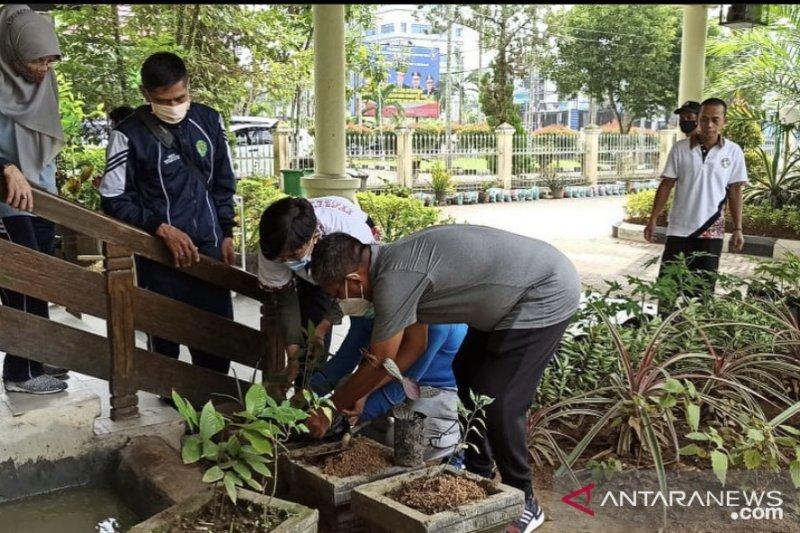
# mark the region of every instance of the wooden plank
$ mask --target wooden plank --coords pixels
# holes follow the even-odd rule
[[[107,302],[107,335],[109,343],[111,366],[110,397],[112,420],[122,420],[139,416],[138,401],[134,379],[134,355],[135,345],[134,314],[134,289],[133,256],[129,248],[110,243],[104,245],[106,258]]]
[[[110,363],[108,355],[108,342],[106,338],[74,328],[6,306],[0,306],[0,351],[13,354],[44,363],[72,370],[76,372],[108,380],[110,375]]]
[[[129,247],[134,253],[169,266],[173,266],[173,259],[163,242],[140,229],[99,213],[92,211],[33,186],[34,206],[34,214],[100,240]],[[257,278],[251,274],[228,266],[221,262],[206,256],[202,256],[199,264],[181,270],[206,281],[260,301],[263,299],[263,292],[258,286]],[[4,183],[0,183],[0,198],[5,198]]]
[[[173,389],[189,399],[195,406],[200,406],[211,398],[216,405],[228,401],[217,394],[224,394],[238,398],[237,381],[244,396],[249,386],[249,382],[238,380],[229,376],[145,350],[137,349],[135,355],[136,367],[135,378],[138,388],[165,397],[170,397]]]
[[[144,289],[138,288],[136,292],[134,302],[136,329],[192,347],[196,347],[208,352],[251,367],[261,364],[263,347],[267,341],[260,332],[242,324]]]
[[[73,371],[106,380],[110,378],[110,362],[108,340],[104,337],[80,330],[5,306],[0,306],[0,351],[11,353],[40,362],[68,368]],[[218,402],[222,401],[210,393],[222,393],[237,397],[237,379],[145,350],[136,348],[134,352],[134,382],[136,388],[163,396],[170,396],[173,388],[191,400],[194,404],[199,405],[211,398]],[[245,393],[250,383],[238,380],[241,390]]]
[[[135,287],[133,300],[135,329],[189,346],[198,347],[210,353],[253,367],[263,360],[264,347],[271,337],[244,325],[147,290]],[[106,282],[103,275],[45,254],[0,239],[0,286],[46,301],[103,319],[107,319]]]
[[[102,318],[106,317],[105,278],[100,274],[40,252],[0,239],[0,286],[46,301],[51,302]]]
[[[275,381],[287,365],[285,351],[285,343],[279,326],[278,307],[278,299],[276,293],[268,293],[266,298],[261,307],[261,329],[265,344],[263,352],[264,362],[262,366],[262,379],[270,395],[277,399],[281,395],[281,384]]]

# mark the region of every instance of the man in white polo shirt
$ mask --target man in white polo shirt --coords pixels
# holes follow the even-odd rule
[[[739,145],[721,135],[726,122],[727,103],[717,98],[709,98],[702,102],[698,119],[699,127],[693,134],[675,144],[669,154],[654,201],[650,219],[644,231],[645,239],[654,243],[656,221],[666,205],[671,189],[675,187],[673,206],[669,214],[667,237],[660,276],[663,272],[664,263],[674,260],[681,252],[687,257],[687,264],[692,271],[709,273],[709,292],[713,293],[723,243],[725,223],[724,216],[725,205],[729,202],[734,229],[731,243],[733,251],[740,252],[744,244],[742,229],[742,189],[748,181],[743,152]],[[690,257],[694,252],[705,252],[702,256]]]

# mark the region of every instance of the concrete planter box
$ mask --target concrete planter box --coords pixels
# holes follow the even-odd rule
[[[283,475],[290,488],[287,497],[310,507],[319,509],[321,522],[333,531],[355,531],[364,526],[354,516],[350,508],[351,495],[354,488],[367,483],[408,472],[413,469],[398,466],[394,466],[368,476],[363,475],[341,478],[324,474],[320,467],[303,462],[306,457],[333,451],[342,446],[338,441],[292,451],[280,457],[279,476]],[[376,442],[377,446],[392,454],[392,449]]]
[[[354,513],[365,521],[373,532],[411,533],[444,532],[453,533],[478,531],[483,532],[503,532],[507,524],[520,516],[524,508],[524,492],[503,484],[495,485],[485,478],[449,467],[445,469],[446,474],[466,477],[486,488],[490,495],[484,500],[461,506],[455,510],[429,515],[406,506],[385,495],[404,483],[433,473],[441,467],[435,466],[429,468],[370,483],[357,488],[353,491],[352,504]]]
[[[301,505],[242,489],[237,489],[239,499],[263,505],[269,504],[271,508],[281,509],[294,514],[270,532],[272,533],[316,533],[318,529],[318,512],[314,509],[310,509]],[[182,502],[163,511],[130,529],[128,533],[168,533],[180,520],[184,516],[197,512],[213,498],[213,491],[204,491],[193,496]]]

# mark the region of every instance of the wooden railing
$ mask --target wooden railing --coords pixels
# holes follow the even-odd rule
[[[100,336],[5,306],[0,306],[0,351],[68,369],[110,381],[111,417],[115,420],[138,416],[137,391],[141,390],[168,397],[174,389],[198,405],[217,392],[236,396],[239,385],[246,391],[246,385],[229,376],[135,347],[135,330],[208,352],[263,371],[264,376],[274,375],[285,367],[284,347],[278,333],[276,301],[259,288],[255,276],[205,256],[195,265],[180,271],[261,302],[260,331],[228,319],[138,287],[135,279],[134,256],[139,255],[173,268],[172,256],[162,241],[139,229],[77,205],[41,190],[34,189],[35,215],[104,242],[105,270],[102,274],[28,248],[0,239],[0,286],[106,320],[107,337]],[[0,198],[5,198],[4,186],[0,182]]]

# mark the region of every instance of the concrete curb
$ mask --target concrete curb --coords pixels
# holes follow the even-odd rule
[[[785,257],[789,252],[800,256],[800,240],[778,239],[758,236],[744,235],[745,243],[742,254],[780,259]],[[612,225],[612,237],[636,242],[647,243],[643,234],[644,226],[621,221]],[[656,229],[655,240],[657,244],[664,244],[666,240],[666,228],[659,225]],[[723,245],[723,253],[728,253],[731,234],[725,233]]]

